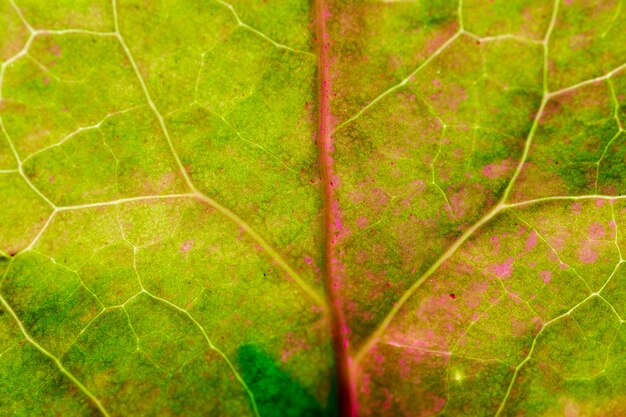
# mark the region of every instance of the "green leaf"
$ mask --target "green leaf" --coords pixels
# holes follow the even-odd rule
[[[456,2],[341,3],[333,12],[337,72],[335,89],[341,119],[334,131],[335,169],[342,182],[336,191],[346,236],[337,249],[345,278],[340,297],[352,337],[360,415],[587,416],[623,414],[623,321],[622,254],[626,207],[622,199],[624,175],[624,30],[626,19],[620,1],[466,1]],[[430,5],[440,13],[436,22],[422,23],[434,15]]]
[[[626,10],[622,0],[382,0],[247,2],[156,0],[68,1],[0,0],[0,414],[22,416],[496,416],[621,416],[626,388],[625,268],[626,100]]]

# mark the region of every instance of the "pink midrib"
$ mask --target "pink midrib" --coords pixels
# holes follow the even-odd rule
[[[339,298],[340,277],[338,272],[339,260],[336,255],[335,247],[336,241],[342,232],[341,222],[334,190],[337,184],[333,169],[333,161],[332,154],[334,149],[332,136],[333,122],[330,103],[332,92],[329,56],[330,40],[326,25],[329,14],[328,8],[325,0],[315,0],[315,26],[317,38],[318,68],[318,116],[317,139],[319,150],[319,162],[321,179],[324,185],[324,268],[326,291],[329,302],[331,327],[335,357],[336,378],[339,414],[342,417],[357,417],[355,387],[349,350],[348,330]]]

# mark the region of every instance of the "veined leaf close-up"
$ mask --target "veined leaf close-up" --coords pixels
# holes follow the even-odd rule
[[[290,417],[427,416],[625,416],[626,405],[626,3],[621,0],[0,0],[0,416],[285,416]]]

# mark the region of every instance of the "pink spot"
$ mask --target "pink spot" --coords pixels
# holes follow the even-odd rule
[[[512,273],[512,266],[514,259],[513,257],[509,257],[504,263],[493,266],[490,268],[497,276],[501,278],[505,278],[505,279],[510,277]]]
[[[540,276],[544,282],[545,283],[547,284],[548,283],[552,280],[551,279],[552,272],[547,270],[545,270],[540,272]]]
[[[537,235],[536,231],[533,230],[529,236],[526,241],[526,251],[529,251],[535,248],[537,244]]]
[[[442,85],[442,83],[437,79],[433,79],[432,82],[433,85],[437,87],[441,87]]]
[[[187,240],[185,241],[184,241],[180,248],[180,253],[183,254],[184,257],[187,257],[189,252],[192,248],[194,243],[193,240]]]
[[[495,235],[491,237],[491,243],[493,246],[495,253],[498,253],[500,250],[500,241],[498,236],[496,235]]]
[[[366,217],[359,217],[356,221],[357,226],[361,228],[367,227],[366,226],[368,221]]]
[[[419,192],[423,191],[425,188],[425,183],[423,180],[417,179],[412,182],[412,183],[417,187]]]
[[[510,170],[511,166],[511,159],[506,159],[498,163],[489,164],[484,166],[481,173],[490,179],[498,178],[503,176]]]
[[[62,51],[60,46],[55,44],[56,45],[52,45],[49,50],[54,55],[58,57],[60,56]]]
[[[312,263],[312,258],[309,256],[305,256],[304,258],[304,262],[308,264],[309,265],[313,264]]]
[[[574,202],[570,207],[572,211],[576,214],[579,214],[581,211],[582,207],[580,203],[581,202]]]
[[[592,249],[587,247],[586,248],[582,248],[579,252],[578,257],[580,261],[586,264],[594,263],[597,260],[598,256],[596,252]]]
[[[295,336],[293,333],[289,332],[285,336],[285,343],[286,349],[282,351],[281,357],[281,361],[284,363],[288,361],[293,355],[301,351],[308,350],[310,347],[303,338]]]
[[[589,235],[590,239],[595,240],[602,239],[605,235],[605,231],[604,227],[601,223],[597,222],[593,222],[589,227]]]
[[[429,394],[429,396],[432,401],[432,410],[430,410],[434,413],[437,413],[442,410],[446,402],[446,399],[442,397],[439,397],[433,394]]]
[[[563,416],[566,417],[580,417],[581,413],[580,412],[580,406],[572,400],[568,400],[563,411]]]
[[[606,201],[605,199],[597,199],[596,198],[595,203],[597,207],[601,207],[605,205]]]
[[[526,335],[528,326],[527,325],[523,320],[520,320],[514,317],[511,317],[511,325],[512,335],[516,337],[521,337],[525,335]]]
[[[452,210],[457,217],[464,217],[466,212],[469,208],[469,197],[470,197],[468,189],[464,188],[453,194],[449,198]]]

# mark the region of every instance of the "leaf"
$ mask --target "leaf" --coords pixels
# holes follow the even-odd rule
[[[3,1],[2,17],[9,23],[2,64],[1,228],[3,258],[0,415],[267,415],[272,400],[284,394],[283,407],[292,407],[299,397],[299,415],[325,410],[331,398],[332,353],[318,273],[321,255],[318,220],[321,203],[315,148],[312,86],[316,63],[306,26],[308,9],[296,3],[278,7],[236,8],[222,2],[64,2],[52,4]],[[270,384],[281,390],[267,395]]]
[[[226,2],[160,1],[61,1],[1,0],[0,11],[0,275],[0,415],[424,416],[621,415],[624,385],[624,261],[626,206],[624,199],[625,14],[620,0],[495,0]]]
[[[339,293],[352,336],[360,415],[460,415],[477,416],[618,415],[622,414],[624,310],[620,308],[624,219],[623,184],[624,94],[623,29],[626,21],[619,2],[531,1],[404,2],[350,3],[332,9],[337,69],[335,88],[340,117],[334,133],[335,170],[342,183],[336,188],[345,236],[336,249],[345,279]]]

